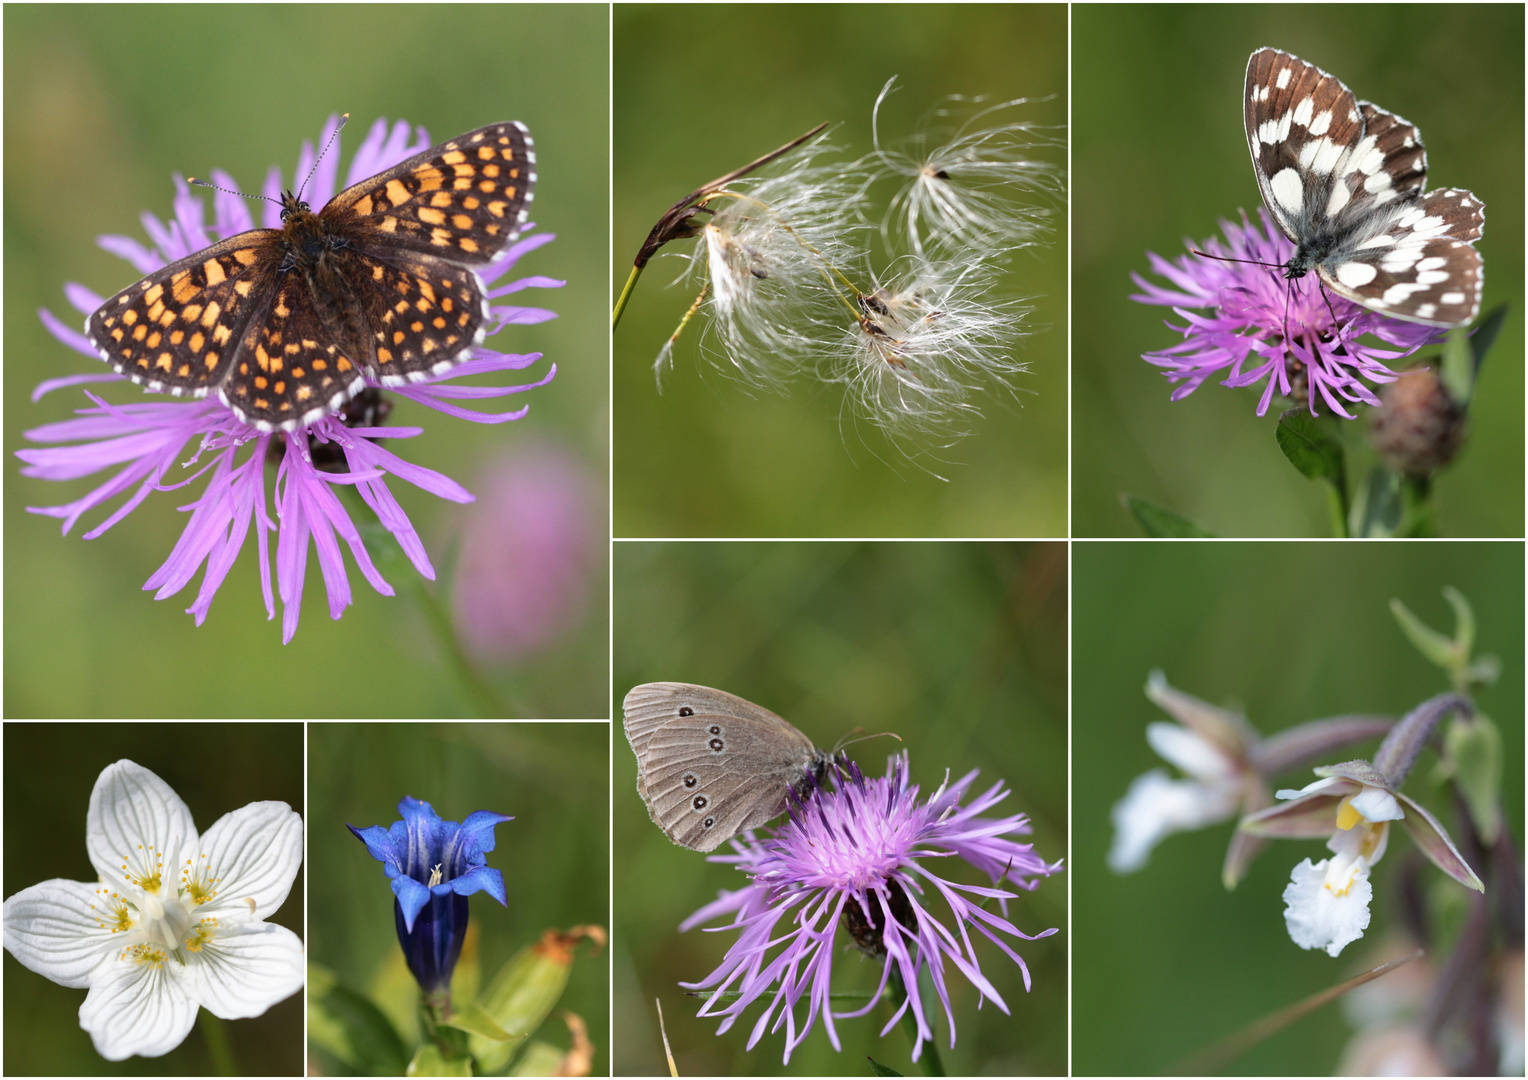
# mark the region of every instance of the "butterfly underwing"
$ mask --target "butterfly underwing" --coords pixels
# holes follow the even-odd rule
[[[1471,323],[1480,309],[1484,261],[1472,244],[1482,235],[1483,203],[1467,190],[1448,188],[1425,192],[1426,154],[1417,128],[1403,118],[1355,97],[1342,81],[1282,50],[1264,47],[1251,54],[1246,73],[1244,108],[1247,139],[1263,201],[1282,231],[1298,248],[1282,270],[1291,281],[1312,271],[1330,291],[1386,316],[1446,328]]]
[[[835,755],[819,749],[793,725],[771,711],[723,691],[692,684],[667,682],[638,685],[627,694],[623,702],[624,728],[638,765],[637,789],[652,819],[675,844],[707,853],[740,832],[759,826],[785,812],[791,790],[802,800],[821,778]]]

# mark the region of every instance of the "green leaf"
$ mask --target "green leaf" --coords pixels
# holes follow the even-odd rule
[[[1307,478],[1325,480],[1337,487],[1344,483],[1343,447],[1329,424],[1313,416],[1307,407],[1298,407],[1286,411],[1281,415],[1276,432],[1278,444],[1291,463]]]
[[[539,1040],[530,1043],[515,1064],[509,1075],[518,1076],[556,1076],[563,1060],[564,1051],[553,1045]]]
[[[441,1019],[438,1023],[496,1043],[500,1043],[517,1038],[524,1038],[524,1035],[513,1035],[505,1031],[497,1024],[489,1013],[476,1003],[455,1006],[451,1016],[446,1019]]]
[[[426,1043],[420,1047],[409,1064],[404,1076],[444,1076],[467,1077],[472,1076],[471,1063],[470,1058],[446,1058],[433,1043]]]
[[[369,999],[341,984],[333,973],[315,964],[308,964],[308,1039],[311,1044],[334,1056],[361,1075],[398,1076],[407,1062],[404,1045],[394,1027]]]
[[[1348,533],[1349,521],[1344,452],[1331,417],[1317,419],[1306,406],[1288,410],[1281,415],[1276,431],[1276,438],[1282,452],[1301,473],[1311,479],[1326,481],[1329,487],[1330,513],[1334,534],[1344,538]]]
[[[1176,538],[1210,538],[1217,534],[1176,513],[1137,496],[1125,494],[1121,496],[1121,504],[1132,514],[1147,536],[1157,538],[1163,537]]]
[[[1487,848],[1495,843],[1500,833],[1501,821],[1499,808],[1502,768],[1502,746],[1500,733],[1496,725],[1484,715],[1478,715],[1471,721],[1455,720],[1445,734],[1445,756],[1451,762],[1455,781],[1467,805],[1476,830]]]
[[[1503,326],[1509,306],[1502,303],[1477,323],[1475,331],[1471,338],[1471,346],[1474,356],[1477,375],[1480,366]]]
[[[1383,467],[1375,467],[1355,493],[1353,505],[1350,512],[1350,531],[1352,536],[1363,538],[1392,538],[1401,526],[1402,517],[1401,478]]]
[[[869,1060],[873,1071],[873,1075],[884,1077],[895,1077],[905,1075],[889,1067],[878,1062],[874,1059],[867,1056],[867,1060]]]

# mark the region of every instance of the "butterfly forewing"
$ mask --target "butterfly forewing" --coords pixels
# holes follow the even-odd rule
[[[481,128],[440,144],[338,194],[320,213],[339,222],[354,217],[378,235],[369,248],[375,253],[394,247],[470,265],[485,263],[515,239],[525,221],[535,182],[534,147],[525,126],[518,123],[504,123]]]
[[[773,712],[725,692],[691,684],[660,683],[640,685],[628,693],[623,704],[625,730],[638,763],[637,789],[654,821],[673,842],[706,853],[741,831],[761,825],[785,812],[789,790],[808,783],[807,772],[819,773],[827,758],[798,730]]]
[[[149,389],[199,398],[221,384],[231,370],[237,347],[251,318],[268,311],[275,296],[270,284],[279,258],[273,246],[282,234],[277,230],[254,230],[230,238],[169,265],[109,298],[86,321],[86,333],[104,360],[118,372]]]
[[[1425,150],[1415,125],[1370,103],[1358,101],[1340,80],[1278,49],[1260,49],[1249,59],[1244,100],[1246,133],[1260,190],[1268,210],[1297,249],[1284,271],[1292,279],[1313,270],[1327,287],[1352,301],[1395,318],[1445,327],[1470,322],[1478,312],[1484,262],[1470,243],[1480,236],[1484,205],[1468,192],[1452,188],[1424,195],[1427,165]]]

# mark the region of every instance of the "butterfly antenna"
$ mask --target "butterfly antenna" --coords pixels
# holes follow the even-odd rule
[[[222,187],[200,178],[188,177],[187,182],[193,185],[200,186],[244,198],[260,199],[282,205],[282,200],[259,194],[253,194]],[[318,165],[349,118],[349,113],[342,115],[334,131],[320,153],[298,193],[298,199],[300,200],[302,192],[316,171]]]
[[[844,747],[859,742],[879,737],[890,737],[902,742],[900,735],[888,732],[869,735],[862,735],[855,737],[847,737],[839,741],[835,746],[833,752],[836,755],[842,751]],[[851,731],[850,735],[855,734]]]
[[[259,193],[246,193],[232,189],[222,187],[200,178],[188,177],[187,182],[193,185],[200,186],[244,198],[260,199],[281,205],[281,201]]]
[[[341,116],[324,147],[317,156],[309,173],[298,190],[297,197],[300,201],[303,193],[308,183],[316,172],[318,166],[349,119],[349,112]]]

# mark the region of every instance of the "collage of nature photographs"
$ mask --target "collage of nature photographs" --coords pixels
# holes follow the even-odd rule
[[[4,6],[5,241],[4,722],[0,729],[0,1076],[1524,1076],[1525,310],[1525,3],[529,3],[525,4]]]

